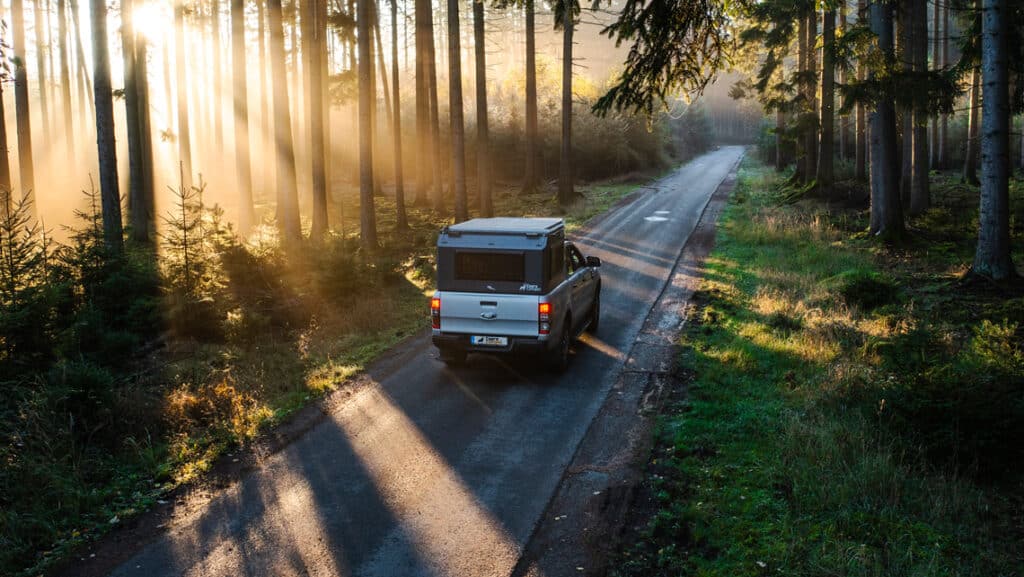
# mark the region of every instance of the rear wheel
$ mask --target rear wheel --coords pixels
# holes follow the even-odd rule
[[[450,366],[458,366],[466,363],[467,353],[465,350],[453,349],[440,349],[440,357],[441,361]]]
[[[559,372],[563,372],[568,368],[569,360],[569,352],[571,340],[571,321],[567,318],[563,323],[563,328],[560,339],[556,348],[549,353],[549,364],[552,370]]]

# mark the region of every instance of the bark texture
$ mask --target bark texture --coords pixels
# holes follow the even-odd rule
[[[234,124],[236,183],[238,194],[239,231],[244,235],[251,231],[254,222],[250,146],[247,70],[245,45],[245,0],[231,0],[232,85],[233,99],[233,120]]]
[[[871,191],[870,234],[888,240],[896,240],[903,236],[904,224],[896,170],[896,118],[895,107],[891,95],[879,101],[870,118],[870,187]],[[886,62],[891,64],[895,61],[893,35],[893,6],[880,0],[871,2],[869,7],[871,30],[877,35],[878,49]]]
[[[277,196],[277,214],[278,226],[284,239],[291,241],[298,240],[301,236],[297,190],[295,157],[285,61],[284,38],[281,0],[268,0],[268,14],[269,18],[271,74],[275,78],[273,99],[274,113],[274,140],[276,144]]]
[[[448,49],[449,71],[449,113],[451,136],[451,146],[454,194],[455,223],[468,220],[468,207],[466,185],[465,146],[465,135],[463,107],[459,7],[459,0],[448,0]]]
[[[123,245],[123,232],[114,126],[113,105],[113,97],[107,41],[107,11],[105,2],[100,1],[91,3],[91,26],[92,38],[100,40],[93,43],[94,86],[95,92],[97,144],[99,164],[99,175],[104,239],[107,249],[116,254],[122,253]]]
[[[981,160],[982,168],[981,194],[979,220],[979,238],[971,272],[996,280],[1005,280],[1017,275],[1011,259],[1009,216],[1009,134],[1010,130],[1008,45],[1010,13],[1009,0],[985,0],[982,12],[982,71],[985,95],[982,114]]]
[[[486,65],[485,22],[484,7],[483,0],[473,0],[474,37],[475,47],[476,102],[477,139],[476,145],[477,153],[477,177],[480,211],[482,217],[493,217],[492,185],[490,171],[490,149]]]
[[[820,134],[816,180],[820,193],[827,197],[831,197],[833,193],[834,170],[833,157],[835,110],[835,66],[834,62],[835,34],[835,21],[836,15],[835,11],[828,10],[823,13],[822,33],[823,37],[823,49],[822,54]]]
[[[358,94],[360,201],[360,231],[363,248],[369,252],[377,249],[377,235],[374,206],[373,181],[373,129],[370,108],[374,106],[374,96],[370,79],[373,64],[371,57],[371,24],[372,10],[370,5],[373,0],[357,0],[357,38],[359,87]]]

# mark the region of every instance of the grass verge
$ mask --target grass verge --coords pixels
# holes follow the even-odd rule
[[[933,181],[938,206],[916,222],[913,240],[900,247],[882,248],[858,233],[867,227],[863,211],[831,211],[811,201],[786,206],[780,177],[748,156],[741,167],[739,184],[719,226],[719,235],[683,338],[682,370],[689,376],[688,393],[663,409],[644,487],[649,499],[636,513],[635,524],[614,564],[613,575],[899,575],[1020,575],[1024,569],[1024,474],[1020,440],[1024,434],[1024,354],[1022,348],[1022,291],[966,285],[959,280],[970,261],[977,220],[970,215],[969,191],[938,175]],[[1015,246],[1021,247],[1019,221],[1015,221]],[[1014,197],[1020,198],[1024,185],[1015,182]]]

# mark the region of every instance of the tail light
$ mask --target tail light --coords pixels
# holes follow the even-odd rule
[[[550,321],[553,311],[553,307],[551,303],[539,303],[538,308],[538,324],[539,334],[544,335],[550,334],[550,330],[551,326]]]
[[[436,297],[431,299],[431,311],[432,329],[440,329],[440,321],[441,303],[441,299]]]

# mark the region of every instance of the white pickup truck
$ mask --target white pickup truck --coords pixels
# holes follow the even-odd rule
[[[443,361],[451,365],[463,363],[470,352],[493,353],[523,353],[543,355],[554,369],[563,370],[568,366],[570,342],[585,330],[595,332],[599,326],[601,278],[598,269],[602,263],[595,257],[586,257],[570,242],[566,242],[563,220],[554,218],[490,218],[472,220],[444,228],[439,235],[437,246],[437,290],[431,300],[432,339]]]

